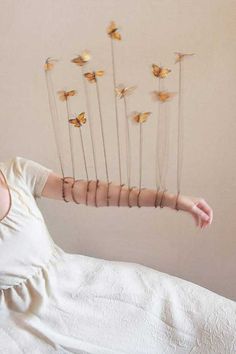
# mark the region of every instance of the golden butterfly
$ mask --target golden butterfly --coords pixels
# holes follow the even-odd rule
[[[83,123],[84,125],[86,122],[85,112],[83,112],[81,113],[77,116],[75,118],[69,119],[69,123],[73,125],[75,126],[73,127],[81,127]]]
[[[88,72],[84,74],[84,75],[90,83],[95,83],[97,81],[97,77],[100,77],[104,75],[104,71],[101,70],[99,71]]]
[[[136,86],[128,87],[120,86],[116,88],[115,87],[115,92],[118,98],[123,98],[128,95],[132,94],[133,92],[137,87]]]
[[[183,60],[185,57],[194,55],[194,53],[185,53],[175,52],[176,56],[175,64],[176,63],[177,63]]]
[[[57,93],[59,94],[59,98],[61,101],[65,101],[69,99],[68,98],[77,94],[77,91],[76,90],[73,90],[69,91],[58,91]]]
[[[163,103],[172,99],[176,94],[175,92],[161,91],[154,91],[153,93],[154,99],[156,99],[162,102]]]
[[[153,75],[160,78],[164,78],[168,76],[168,75],[171,71],[171,70],[167,68],[161,67],[155,64],[152,64],[152,69]]]
[[[45,71],[48,71],[53,69],[56,62],[58,62],[58,59],[55,59],[48,57],[45,62],[44,67]]]
[[[79,55],[75,58],[70,61],[76,64],[76,65],[81,66],[85,65],[91,58],[91,56],[89,52],[87,51],[83,51],[81,55]]]
[[[108,35],[113,39],[117,40],[121,40],[121,35],[118,31],[118,27],[116,25],[114,21],[111,21],[111,22],[107,30]]]
[[[147,120],[147,119],[151,113],[152,112],[141,112],[137,114],[133,117],[133,118],[135,122],[140,123],[146,122]]]

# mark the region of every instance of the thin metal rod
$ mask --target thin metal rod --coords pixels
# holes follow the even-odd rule
[[[107,159],[105,143],[104,133],[103,120],[101,108],[101,103],[99,90],[99,86],[97,80],[96,83],[96,89],[99,112],[100,122],[102,136],[103,146],[104,160],[105,162],[106,178],[108,186],[107,195],[107,206],[109,206],[109,179],[108,170]]]
[[[163,134],[165,139],[164,143],[163,162],[163,188],[166,189],[166,178],[168,169],[169,151],[169,109],[168,102],[166,103],[164,103],[164,132]]]
[[[140,130],[139,128],[140,132],[139,137],[140,142],[139,146],[140,144],[139,155],[139,190],[141,190],[142,182],[142,150],[143,140],[142,127],[143,123],[140,122],[139,124],[140,126]]]
[[[111,38],[111,46],[112,64],[113,83],[114,89],[114,93],[115,111],[116,120],[117,134],[118,151],[119,165],[119,180],[121,185],[122,180],[121,179],[121,160],[120,147],[119,130],[118,113],[117,100],[115,92],[116,84],[117,86],[116,80],[115,63],[114,48],[113,41]]]
[[[88,205],[88,198],[89,186],[91,181],[89,181],[87,165],[85,153],[83,138],[82,130],[81,128],[83,127],[79,127],[80,135],[80,137],[82,149],[84,164],[86,175],[87,182],[86,197],[86,205]]]
[[[156,163],[155,167],[156,175],[156,185],[157,191],[160,187],[160,183],[161,179],[160,170],[159,153],[160,145],[160,129],[161,111],[161,105],[159,100],[158,102],[158,112],[156,128],[157,128],[156,135]],[[161,86],[160,79],[159,77],[158,82],[158,90],[160,91]],[[158,181],[158,177],[159,179],[159,184]]]
[[[183,141],[182,137],[183,131],[183,93],[182,72],[183,71],[182,64],[182,60],[180,60],[179,63],[179,87],[178,108],[178,140],[177,161],[177,192],[180,193],[181,185],[181,178],[183,159]]]
[[[93,159],[95,174],[96,180],[98,180],[97,166],[96,159],[95,149],[94,142],[94,135],[92,123],[92,117],[90,107],[89,97],[88,92],[86,81],[84,75],[84,71],[83,66],[81,67],[83,82],[85,95],[86,101],[87,110],[88,114],[88,118],[87,120],[88,122],[90,135],[92,147]]]
[[[82,130],[81,128],[83,127],[79,127],[80,137],[82,149],[84,163],[86,175],[87,182],[89,180],[88,173],[86,158],[85,153],[84,144],[83,139]]]
[[[139,160],[139,189],[137,201],[137,205],[140,209],[141,206],[139,201],[140,199],[140,195],[142,188],[141,189],[142,183],[142,146],[143,144],[142,139],[143,141],[142,134],[142,127],[143,123],[139,122],[140,127],[139,128]]]
[[[127,175],[128,194],[128,206],[131,207],[129,200],[131,190],[130,190],[131,172],[131,148],[130,139],[129,126],[129,122],[127,104],[126,98],[125,95],[123,99],[124,101],[124,110],[125,114],[126,130],[126,157]]]
[[[59,117],[57,109],[53,81],[51,75],[50,70],[45,70],[45,75],[47,87],[49,104],[51,115],[52,122],[55,140],[57,153],[59,161],[61,172],[64,179],[65,175],[63,167],[62,157],[60,147],[60,143],[59,139],[60,133]]]
[[[67,118],[69,134],[70,144],[70,150],[72,166],[73,176],[74,180],[75,178],[75,173],[74,162],[73,145],[73,141],[71,131],[71,127],[69,121],[70,115],[70,111],[69,106],[68,99],[65,100],[66,104]]]
[[[166,102],[162,102],[164,103],[160,103],[161,109],[161,120],[162,128],[163,130],[159,133],[161,134],[161,138],[160,141],[162,145],[162,150],[160,147],[160,154],[161,152],[160,158],[161,162],[160,163],[160,187],[161,185],[163,189],[165,189],[164,173],[165,160],[165,156],[166,148],[165,150],[166,144],[166,134],[165,127],[166,121],[165,123],[166,114],[165,116],[166,108]],[[161,79],[161,84],[160,91],[165,91],[165,79]],[[164,109],[164,113],[163,111]]]
[[[121,165],[121,158],[120,147],[119,128],[118,115],[117,98],[115,93],[115,89],[117,84],[116,81],[115,62],[114,47],[112,37],[111,40],[111,48],[112,66],[113,85],[114,90],[114,94],[115,112],[116,124],[117,142],[118,155],[119,169],[119,174],[120,190],[118,200],[118,206],[120,206],[120,201],[122,186]]]
[[[98,104],[99,111],[100,123],[102,136],[103,146],[104,159],[105,163],[106,177],[108,183],[109,180],[108,172],[107,161],[106,150],[105,145],[104,132],[103,123],[103,119],[101,109],[101,105],[99,89],[98,82],[96,82],[96,89]]]

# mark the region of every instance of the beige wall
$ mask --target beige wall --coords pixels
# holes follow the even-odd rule
[[[236,301],[236,240],[235,193],[236,189],[235,146],[236,112],[235,105],[236,53],[235,49],[236,27],[236,1],[224,0],[145,0],[100,0],[96,1],[68,0],[0,0],[0,30],[1,142],[1,160],[17,155],[32,159],[59,172],[58,164],[42,66],[47,56],[62,57],[65,61],[85,48],[90,49],[93,54],[94,67],[107,69],[108,73],[103,82],[104,115],[107,122],[114,107],[111,97],[109,43],[104,30],[111,19],[115,19],[122,29],[124,39],[117,50],[118,81],[138,85],[139,89],[130,101],[130,109],[156,111],[148,93],[154,89],[154,82],[147,68],[153,62],[165,63],[173,68],[173,74],[168,83],[170,89],[177,90],[177,69],[173,64],[173,52],[177,50],[197,53],[186,65],[186,77],[184,161],[182,189],[184,194],[204,197],[214,210],[213,224],[202,232],[195,227],[193,220],[189,215],[167,209],[143,208],[139,209],[115,208],[102,208],[98,209],[45,199],[38,201],[55,242],[68,251],[114,260],[121,260],[137,262],[194,282]],[[170,145],[171,153],[167,180],[169,190],[176,192],[176,165],[175,161],[176,141],[176,99],[171,105],[171,134]],[[145,170],[144,181],[146,186],[153,186],[153,167],[146,157],[144,165]],[[145,156],[151,156],[150,129],[144,138]],[[117,179],[116,161],[110,155],[109,160],[113,180]],[[70,88],[76,81],[75,75],[64,82]],[[114,129],[107,140],[112,149],[115,133]],[[81,92],[81,109],[83,109],[83,97]],[[134,175],[133,185],[139,183]],[[83,173],[78,164],[77,173]],[[134,159],[138,156],[135,150]],[[101,157],[100,166],[104,163]]]

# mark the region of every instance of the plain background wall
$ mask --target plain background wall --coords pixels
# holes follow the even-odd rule
[[[150,99],[149,92],[155,89],[155,82],[150,73],[150,63],[155,62],[170,66],[173,74],[167,82],[171,90],[177,90],[177,68],[174,64],[174,51],[196,52],[195,56],[185,64],[185,85],[184,156],[182,193],[205,198],[214,210],[213,224],[204,231],[197,229],[190,215],[168,209],[142,208],[95,208],[44,199],[38,201],[53,239],[66,251],[113,260],[137,262],[196,283],[236,301],[236,267],[235,263],[236,247],[236,186],[235,141],[236,121],[235,116],[236,44],[236,1],[224,0],[101,0],[97,1],[87,0],[0,0],[0,27],[1,157],[2,161],[17,155],[34,160],[60,173],[48,103],[43,66],[45,59],[49,56],[62,57],[65,61],[86,48],[94,55],[90,68],[107,69],[107,76],[101,81],[104,118],[107,122],[114,118],[114,105],[111,94],[110,48],[106,30],[110,20],[115,20],[120,27],[124,39],[116,48],[118,80],[129,85],[137,84],[139,89],[130,99],[130,110],[150,110],[155,112],[155,107]],[[170,104],[170,156],[167,182],[169,191],[176,192],[176,117],[177,99]],[[144,141],[145,160],[144,186],[153,187],[152,143],[146,129]],[[109,160],[113,180],[117,179],[117,161],[111,153]],[[115,130],[106,130],[107,143],[114,147]],[[65,84],[70,88],[77,80],[75,76],[71,79],[64,74]],[[79,175],[83,173],[78,161],[76,170]],[[137,175],[135,171],[132,183],[137,185]],[[136,162],[138,149],[134,149],[134,161]],[[85,100],[81,92],[81,110]],[[155,123],[150,117],[150,126]],[[99,164],[104,164],[101,157]]]

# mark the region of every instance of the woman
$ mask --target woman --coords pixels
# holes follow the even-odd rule
[[[36,199],[42,197],[73,201],[85,205],[87,185],[83,180],[73,184],[73,179],[68,179],[62,194],[63,179],[50,169],[31,160],[18,156],[0,163],[1,179],[0,198],[1,202],[0,243],[0,353],[8,354],[27,353],[103,353],[151,354],[174,353],[236,353],[236,303],[198,285],[135,263],[112,261],[75,254],[67,254],[53,242],[41,213],[37,206]],[[179,209],[191,214],[201,227],[207,227],[212,221],[212,210],[204,200],[180,195],[178,202]],[[142,190],[139,201],[142,206],[154,206],[154,190]],[[106,182],[100,182],[97,193],[97,206],[106,205]],[[110,184],[110,205],[116,205],[119,189],[117,185]],[[174,208],[176,199],[174,195],[166,193],[162,205]],[[88,205],[94,205],[95,185],[94,180],[90,185],[87,201]],[[127,206],[127,188],[122,188],[121,205]],[[130,201],[134,206],[137,196],[137,190],[132,190]]]

